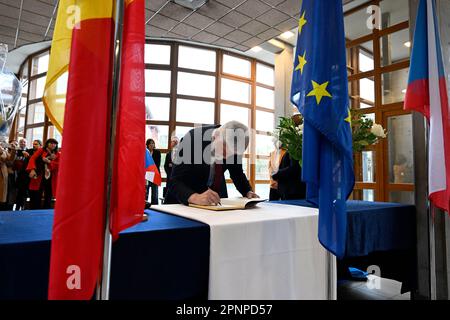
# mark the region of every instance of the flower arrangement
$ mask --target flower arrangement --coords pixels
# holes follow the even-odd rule
[[[291,117],[280,117],[279,124],[273,134],[274,141],[279,143],[279,146],[287,150],[292,158],[302,163],[302,150],[303,128],[303,118],[299,113]],[[358,114],[352,121],[353,152],[358,152],[363,151],[368,146],[378,143],[381,138],[386,138],[387,134],[385,129],[379,124],[373,123],[373,121],[364,115]]]
[[[301,162],[302,156],[302,150],[303,128],[303,120],[300,114],[298,114],[291,117],[280,117],[280,121],[278,126],[273,135],[274,136],[274,140],[279,142],[280,146],[288,151],[290,155],[293,159]]]
[[[375,123],[364,115],[358,114],[356,118],[352,119],[353,131],[353,151],[358,152],[362,151],[368,146],[378,143],[380,139],[387,137],[386,130],[379,124]]]

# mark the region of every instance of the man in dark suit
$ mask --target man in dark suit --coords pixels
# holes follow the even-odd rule
[[[277,172],[272,175],[272,179],[278,182],[278,191],[281,197],[281,200],[286,200],[305,199],[306,195],[306,184],[301,181],[301,168],[299,162],[291,157],[287,151],[286,151],[280,162],[279,168]]]
[[[194,128],[187,133],[180,142],[168,186],[168,190],[165,200],[165,204],[181,203],[186,205],[190,204],[205,205],[216,205],[220,203],[220,198],[227,198],[226,182],[223,174],[227,169],[237,189],[244,197],[253,198],[258,197],[252,190],[242,168],[242,156],[249,143],[249,132],[246,126],[236,121],[231,121],[221,126],[215,125]]]

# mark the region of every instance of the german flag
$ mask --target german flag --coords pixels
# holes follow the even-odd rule
[[[112,55],[114,44],[114,0],[60,0],[52,46],[44,98],[47,114],[53,123],[63,134],[64,141],[59,172],[52,240],[48,299],[92,299],[99,276],[104,237],[106,188],[112,89]],[[120,95],[113,181],[113,196],[111,200],[113,216],[111,226],[116,239],[121,230],[138,222],[142,218],[145,193],[144,151],[142,147],[145,137],[144,68],[145,15],[144,10],[144,0],[124,0],[125,4],[124,34],[122,64]],[[67,89],[64,83],[67,78]]]

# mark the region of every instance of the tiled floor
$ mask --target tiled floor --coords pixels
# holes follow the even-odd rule
[[[410,300],[410,292],[401,294],[401,283],[397,281],[378,277],[370,274],[367,281],[355,281],[347,280],[339,282],[337,292],[338,300]]]

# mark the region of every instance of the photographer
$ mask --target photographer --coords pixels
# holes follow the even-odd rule
[[[54,139],[48,139],[45,143],[43,148],[37,150],[30,159],[27,168],[27,172],[29,172],[30,182],[29,188],[30,198],[30,205],[31,209],[38,209],[42,208],[47,209],[51,209],[51,202],[54,194],[56,194],[57,174],[59,163],[60,153],[58,150],[58,142]],[[44,204],[41,208],[41,201],[43,192],[44,194]]]
[[[7,144],[5,141],[0,144],[0,210],[11,210],[11,206],[8,202],[8,194],[9,188],[11,184],[10,179],[10,174],[12,171],[12,163],[15,157],[17,145],[17,142],[11,144]]]

